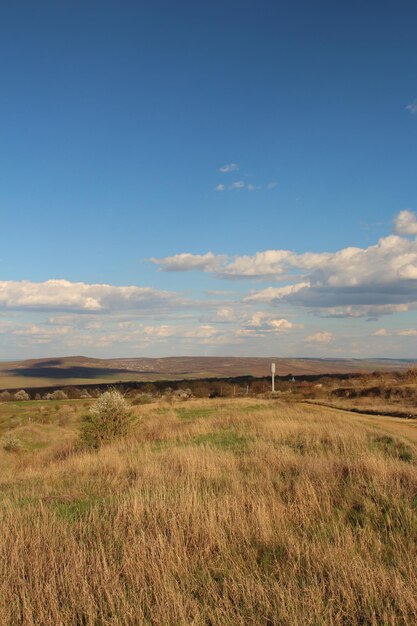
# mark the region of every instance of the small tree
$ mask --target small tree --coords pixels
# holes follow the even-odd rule
[[[20,390],[14,394],[14,399],[18,401],[26,401],[30,400],[30,397],[28,393],[24,390]]]
[[[63,400],[68,399],[68,395],[62,390],[56,390],[50,394],[52,400]]]
[[[130,405],[125,398],[119,391],[112,389],[102,394],[90,409],[88,414],[84,418],[81,426],[80,435],[80,440],[86,447],[93,448],[98,448],[116,438],[124,436],[128,431],[131,420],[131,416]]]
[[[0,393],[0,401],[9,401],[11,398],[11,393],[6,390]]]

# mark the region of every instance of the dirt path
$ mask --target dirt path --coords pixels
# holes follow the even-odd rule
[[[405,439],[417,446],[417,420],[385,416],[381,415],[372,415],[359,413],[337,408],[329,407],[313,403],[299,403],[302,404],[309,404],[310,407],[315,407],[320,410],[336,413],[342,413],[349,416],[349,418],[362,424],[367,425]]]

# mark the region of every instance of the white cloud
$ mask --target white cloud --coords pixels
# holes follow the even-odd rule
[[[75,313],[70,313],[68,314],[56,315],[47,319],[47,324],[54,326],[70,325],[70,326],[82,328],[90,330],[96,330],[102,328],[103,322],[98,319],[99,315],[84,313],[79,314]]]
[[[279,332],[291,330],[297,327],[302,327],[302,325],[296,325],[286,319],[272,319],[268,321],[268,326],[274,331]]]
[[[308,336],[305,340],[306,342],[321,343],[327,343],[325,344],[332,342],[334,338],[333,334],[327,331],[317,331],[317,332],[313,334]]]
[[[236,312],[230,307],[222,307],[216,311],[214,316],[212,317],[212,321],[223,323],[230,323],[236,321]]]
[[[146,338],[159,339],[175,338],[184,340],[197,339],[208,340],[220,334],[220,331],[211,325],[202,325],[194,327],[162,324],[163,325],[149,325],[137,331],[136,334],[145,336]]]
[[[71,330],[71,326],[62,326],[51,328],[47,328],[37,325],[30,325],[25,327],[17,328],[11,332],[15,335],[24,335],[37,336],[39,335],[51,337],[56,336],[60,336],[68,334]]]
[[[348,315],[352,316],[352,307],[371,308],[373,315],[383,314],[396,311],[386,307],[402,307],[417,304],[417,240],[397,235],[390,235],[380,239],[377,243],[366,248],[347,247],[334,252],[305,252],[300,254],[286,249],[267,250],[250,255],[231,257],[223,255],[209,255],[209,262],[200,263],[206,255],[187,255],[187,263],[182,266],[184,270],[196,263],[205,271],[213,272],[220,277],[230,279],[260,279],[289,284],[278,287],[268,287],[257,292],[250,292],[244,302],[265,302],[276,305],[280,302],[317,309],[338,309],[340,314],[345,307],[351,307]],[[396,228],[404,234],[413,234],[417,229],[417,218],[410,210],[397,215]],[[161,259],[160,264],[168,263],[170,259]]]
[[[220,192],[225,190],[225,185],[223,184],[217,184],[215,188],[216,191],[220,191]]]
[[[99,312],[123,310],[163,309],[174,306],[179,306],[181,302],[179,295],[173,292],[161,291],[152,288],[132,286],[115,286],[104,284],[88,284],[79,282],[75,283],[65,280],[49,280],[37,283],[29,281],[0,281],[0,308],[20,310],[61,311]]]
[[[402,313],[407,312],[413,306],[409,304],[389,304],[387,305],[365,305],[328,307],[328,309],[315,311],[317,316],[328,318],[366,318],[369,320],[376,319],[384,315],[389,315],[397,313]]]
[[[411,114],[416,115],[417,115],[417,100],[414,101],[406,106],[406,110],[408,110]]]
[[[303,324],[297,324],[284,318],[277,318],[271,313],[264,311],[256,311],[242,316],[240,323],[241,328],[238,329],[237,334],[243,336],[264,336],[271,334],[284,333],[298,329],[303,328]]]
[[[395,335],[397,336],[412,337],[417,336],[417,330],[415,329],[409,329],[395,330],[389,331],[388,329],[384,328],[380,328],[373,333],[372,334],[373,336],[382,337]]]
[[[288,285],[281,287],[268,287],[259,291],[252,292],[244,298],[244,302],[249,303],[257,302],[270,303],[275,303],[280,300],[285,299],[285,297],[304,289],[310,287],[310,283],[306,282],[302,282],[294,285]]]
[[[245,186],[245,182],[241,180],[233,182],[230,186],[229,189],[234,190],[239,189],[243,189]]]
[[[160,259],[154,258],[150,259],[151,262],[160,266],[163,271],[183,271],[198,270],[206,272],[214,272],[218,270],[223,262],[227,257],[224,255],[215,255],[211,252],[202,255],[187,253],[183,253]]]
[[[412,211],[408,210],[403,210],[396,216],[395,223],[395,230],[398,234],[403,235],[417,235],[417,220],[416,216]]]
[[[372,332],[373,336],[375,336],[382,337],[387,336],[390,334],[388,330],[385,328],[380,328],[373,333]]]
[[[239,168],[238,164],[234,163],[229,163],[219,168],[219,171],[223,173],[228,173],[239,170]]]

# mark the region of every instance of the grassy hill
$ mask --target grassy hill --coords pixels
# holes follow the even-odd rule
[[[191,378],[222,377],[250,375],[255,376],[264,376],[269,374],[271,361],[275,361],[277,375],[304,375],[361,372],[380,370],[398,370],[407,369],[414,362],[406,360],[376,359],[292,359],[245,357],[187,357],[96,359],[80,356],[46,359],[36,359],[14,362],[0,362],[0,389],[10,389],[83,384],[139,381],[172,380]]]
[[[134,408],[134,422],[129,436],[91,453],[75,447],[80,418],[92,401],[0,403],[0,524],[0,623],[8,626],[53,624],[135,626],[139,624],[242,625],[371,625],[414,624],[417,607],[415,532],[416,528],[417,444],[415,422],[349,414],[329,408],[253,398],[179,401],[170,404],[160,401]],[[10,437],[21,442],[21,448],[9,447]]]

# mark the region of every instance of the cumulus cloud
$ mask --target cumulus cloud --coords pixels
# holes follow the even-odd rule
[[[258,291],[254,291],[248,294],[243,300],[247,303],[259,302],[268,303],[275,303],[286,298],[288,296],[306,288],[310,288],[310,283],[306,282],[302,282],[294,285],[288,285],[281,287],[268,287]]]
[[[403,235],[417,235],[417,220],[416,216],[412,211],[408,210],[403,210],[396,216],[395,223],[395,230],[398,234]]]
[[[304,327],[302,324],[297,324],[285,318],[277,318],[271,313],[264,311],[255,311],[244,315],[243,315],[240,321],[240,326],[236,332],[237,336],[248,337],[262,337],[271,334],[276,334],[287,333]]]
[[[192,255],[181,255],[159,260],[160,264],[176,269],[171,260],[184,257],[181,270],[192,269],[197,265],[204,271],[214,273],[219,277],[227,279],[244,279],[267,280],[272,282],[291,283],[276,287],[271,286],[258,291],[253,291],[245,298],[245,302],[263,302],[271,304],[285,303],[317,309],[338,309],[339,313],[350,307],[348,316],[352,316],[352,308],[362,307],[362,313],[366,314],[364,307],[369,307],[372,315],[394,312],[396,307],[402,307],[417,303],[417,241],[397,234],[383,237],[375,244],[365,248],[347,247],[334,252],[305,252],[300,254],[286,249],[268,250],[249,255],[230,257],[223,255]],[[402,211],[395,220],[397,232],[403,235],[417,234],[417,217],[410,211]]]
[[[160,259],[154,258],[150,259],[151,262],[158,265],[164,271],[183,271],[198,270],[206,272],[216,272],[227,257],[224,255],[215,255],[211,252],[202,255],[187,253],[183,253]]]
[[[225,189],[225,185],[223,184],[217,184],[215,188],[216,191],[224,191]]]
[[[120,310],[163,309],[174,306],[179,306],[181,302],[179,295],[173,292],[161,291],[152,288],[132,286],[115,286],[104,284],[89,284],[64,280],[49,280],[44,282],[18,281],[0,281],[0,309],[55,311],[102,312]]]
[[[320,343],[329,343],[333,341],[334,337],[332,333],[327,331],[317,331],[317,332],[306,337],[305,341],[307,342]]]
[[[223,173],[229,173],[235,171],[236,171],[239,169],[239,165],[235,163],[228,163],[223,166],[219,168],[219,171]]]

